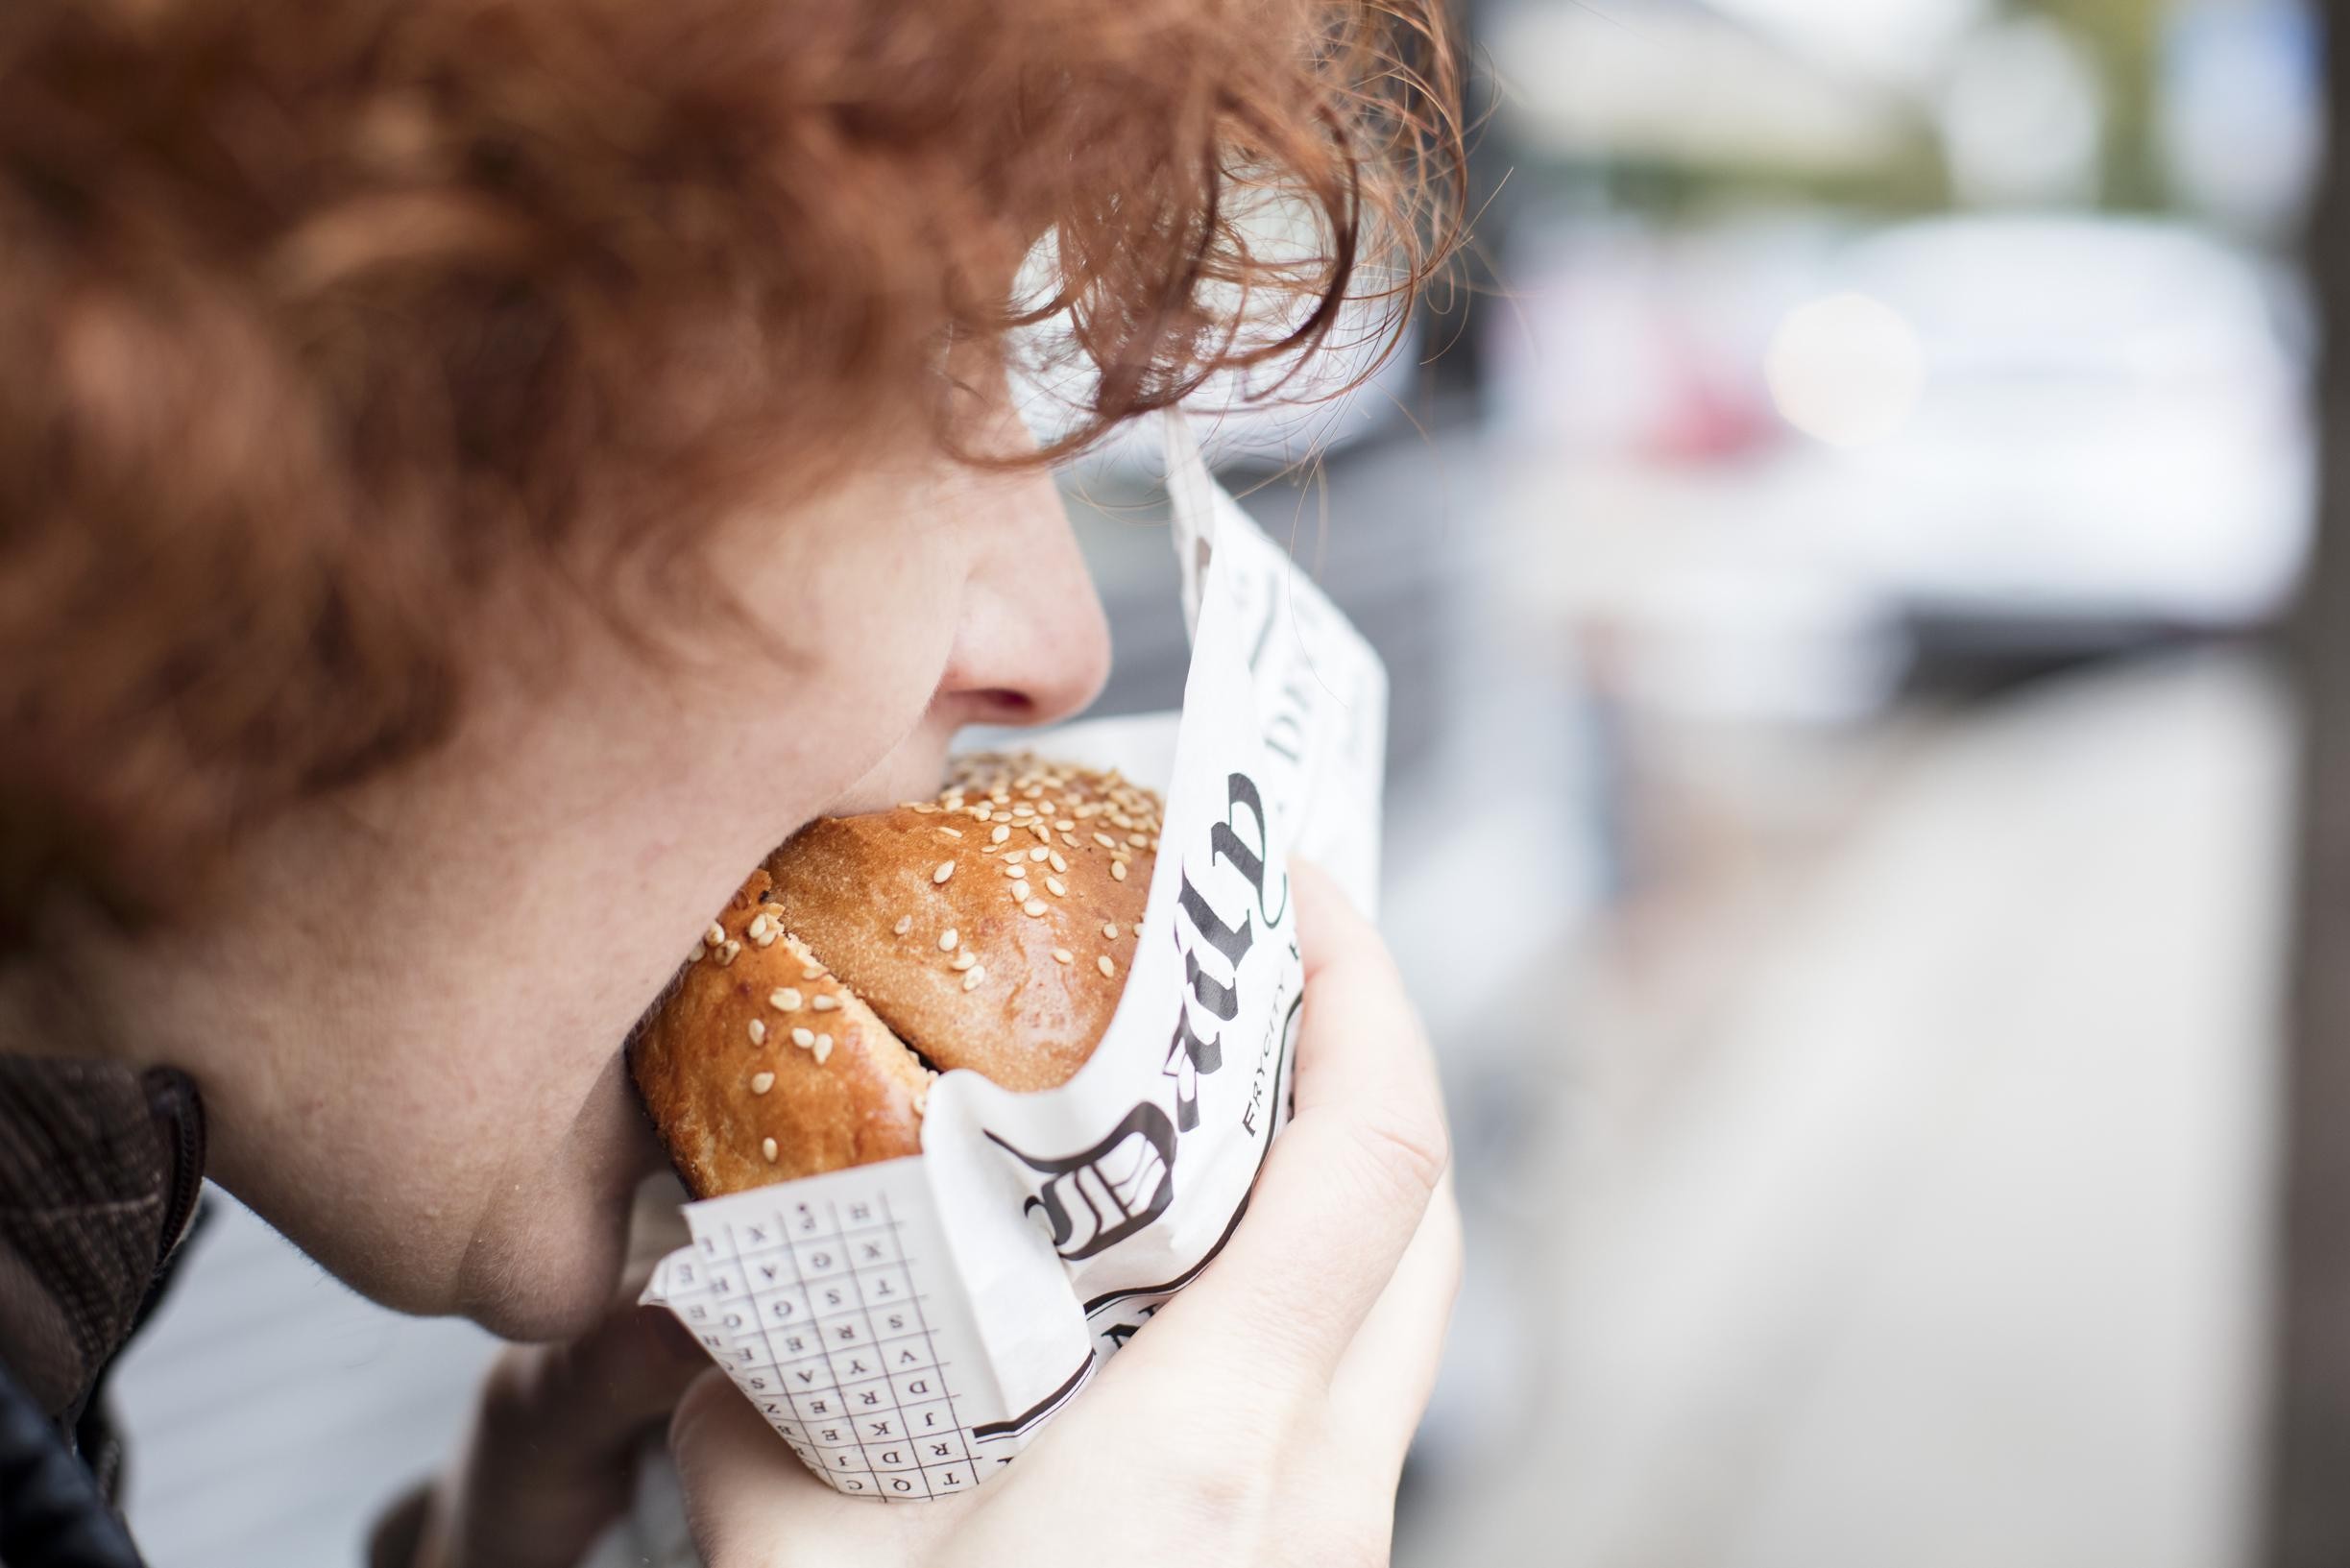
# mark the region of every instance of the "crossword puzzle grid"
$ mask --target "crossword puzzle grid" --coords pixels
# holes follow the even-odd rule
[[[804,1461],[844,1493],[935,1498],[970,1489],[976,1476],[930,1326],[909,1278],[900,1227],[882,1194],[873,1198],[787,1204],[762,1222],[736,1222],[698,1241],[696,1261],[679,1261],[668,1278],[673,1307]]]

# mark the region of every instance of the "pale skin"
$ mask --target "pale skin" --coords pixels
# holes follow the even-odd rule
[[[650,1315],[615,1307],[632,1191],[664,1162],[627,1086],[620,1043],[748,866],[806,820],[929,793],[958,727],[1066,717],[1089,702],[1107,669],[1107,632],[1054,491],[1044,474],[981,472],[927,454],[875,466],[821,501],[739,519],[707,545],[763,636],[728,622],[661,627],[665,656],[651,659],[593,615],[532,610],[551,630],[479,684],[452,741],[389,775],[255,828],[197,919],[129,943],[61,917],[43,965],[0,983],[0,1036],[185,1068],[204,1090],[214,1177],[354,1289],[407,1313],[462,1314],[515,1340],[483,1391],[473,1435],[432,1498],[423,1556],[434,1568],[569,1568],[624,1499],[635,1436],[667,1415],[699,1546],[712,1566],[1097,1561],[1104,1540],[1137,1563],[1384,1561],[1398,1465],[1427,1395],[1460,1263],[1441,1115],[1426,1046],[1376,936],[1310,868],[1297,873],[1308,973],[1296,1123],[1278,1145],[1235,1242],[1006,1475],[969,1498],[914,1508],[846,1501],[816,1484],[729,1386]]]

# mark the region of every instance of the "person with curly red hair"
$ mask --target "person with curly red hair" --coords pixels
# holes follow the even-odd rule
[[[403,1312],[466,1315],[509,1339],[462,1455],[378,1535],[381,1565],[570,1565],[622,1502],[635,1435],[668,1415],[700,1549],[715,1568],[798,1562],[1195,1561],[1383,1560],[1403,1449],[1425,1400],[1459,1261],[1427,1051],[1375,937],[1309,874],[1301,880],[1309,975],[1296,1120],[1231,1247],[998,1484],[920,1508],[865,1508],[823,1491],[699,1358],[615,1298],[631,1190],[661,1159],[627,1089],[621,1045],[744,867],[810,818],[926,792],[958,726],[1049,721],[1084,707],[1104,675],[1106,630],[1049,478],[1049,464],[1228,371],[1310,365],[1348,303],[1394,326],[1452,238],[1459,140],[1447,32],[1422,0],[18,0],[0,10],[0,1556],[16,1568],[139,1560],[108,1499],[117,1448],[93,1391],[148,1301],[208,1174],[357,1290]],[[1071,390],[1061,433],[1040,448],[1011,408],[1012,378]]]

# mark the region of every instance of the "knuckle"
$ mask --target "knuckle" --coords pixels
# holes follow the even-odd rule
[[[1366,1113],[1352,1124],[1353,1141],[1383,1190],[1397,1197],[1424,1205],[1433,1195],[1451,1161],[1449,1135],[1442,1118],[1432,1107],[1415,1104],[1387,1105]]]

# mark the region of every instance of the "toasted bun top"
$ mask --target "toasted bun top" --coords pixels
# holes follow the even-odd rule
[[[1110,774],[1054,765],[1025,756],[962,758],[938,798],[863,816],[818,819],[777,850],[721,915],[631,1051],[638,1086],[689,1186],[700,1197],[919,1151],[919,1120],[932,1070],[970,1069],[1011,1090],[1040,1090],[1066,1082],[1087,1059],[1114,1012],[1136,939],[1161,824],[1157,797]]]

